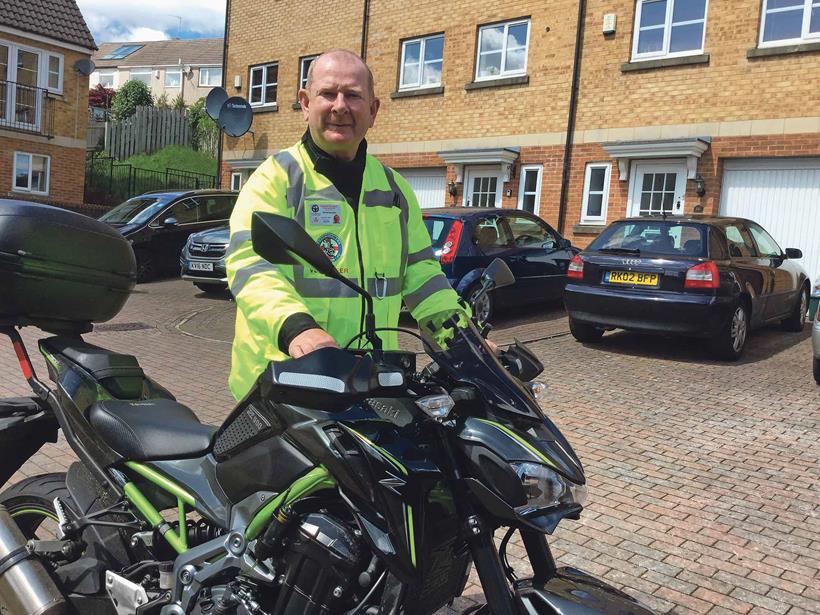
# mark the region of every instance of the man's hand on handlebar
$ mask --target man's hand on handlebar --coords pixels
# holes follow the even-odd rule
[[[334,338],[320,328],[313,328],[305,331],[296,336],[291,342],[288,349],[289,355],[294,359],[299,358],[320,348],[327,347],[339,347]]]

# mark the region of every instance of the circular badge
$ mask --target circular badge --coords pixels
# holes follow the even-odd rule
[[[313,206],[312,204],[311,211],[314,213],[318,213],[320,209],[318,205],[314,204]]]
[[[339,237],[332,233],[324,233],[317,242],[319,246],[330,260],[335,263],[341,258],[343,251],[343,246]]]

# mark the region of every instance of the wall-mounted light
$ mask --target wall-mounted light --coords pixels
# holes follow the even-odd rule
[[[447,185],[448,193],[451,197],[455,197],[457,194],[457,189],[456,185],[454,181],[450,181]]]
[[[698,197],[703,197],[706,191],[706,187],[704,178],[699,174],[694,178],[695,184],[695,191]]]
[[[242,78],[241,80],[241,75],[235,75],[234,78],[234,88],[239,89],[241,88]]]

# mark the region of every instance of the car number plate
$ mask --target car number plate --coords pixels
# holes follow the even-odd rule
[[[605,282],[612,284],[617,284],[643,286],[649,286],[658,287],[660,276],[658,273],[653,273],[626,271],[621,271],[613,270],[605,273]]]
[[[190,262],[190,269],[196,271],[204,271],[213,272],[213,263],[207,262]]]

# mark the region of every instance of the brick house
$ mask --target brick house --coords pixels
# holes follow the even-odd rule
[[[207,95],[213,87],[222,85],[223,38],[211,38],[209,39],[171,40],[144,42],[117,42],[101,43],[99,49],[92,57],[96,67],[90,78],[91,88],[101,83],[106,87],[116,89],[129,80],[138,80],[145,83],[155,98],[165,94],[170,104],[180,94],[187,106]]]
[[[0,0],[0,195],[11,198],[30,198],[45,202],[75,207],[83,204],[85,145],[87,119],[88,61],[96,45],[74,0],[34,0],[24,3],[13,0]]]
[[[236,188],[262,159],[295,141],[305,128],[300,111],[291,108],[310,57],[332,46],[365,52],[382,106],[374,129],[368,135],[370,151],[407,176],[423,205],[490,205],[533,210],[580,246],[586,245],[608,222],[621,216],[653,213],[688,214],[698,211],[746,216],[760,221],[784,247],[799,247],[805,252],[804,264],[814,279],[820,276],[820,4],[815,0],[741,0],[727,4],[702,0],[557,0],[548,4],[514,0],[492,3],[373,0],[360,7],[334,1],[318,16],[301,2],[278,2],[276,10],[251,0],[230,0],[227,75],[229,93],[247,96],[255,107],[254,134],[224,141],[222,177]]]

